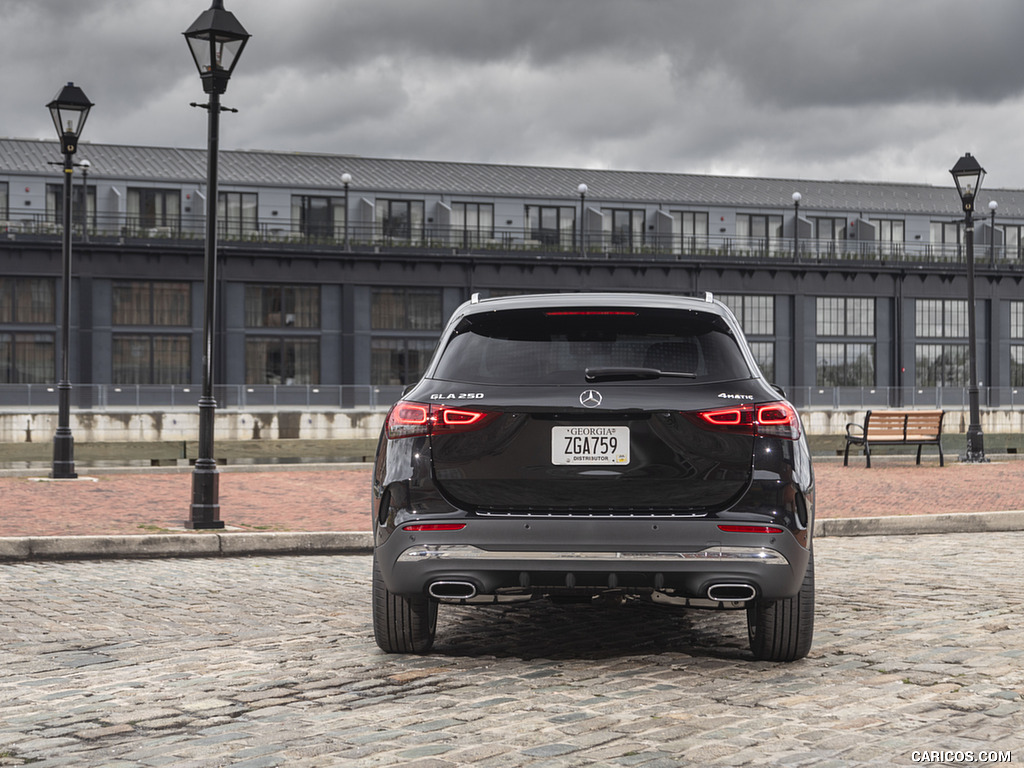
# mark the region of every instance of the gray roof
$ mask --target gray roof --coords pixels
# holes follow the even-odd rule
[[[352,174],[351,192],[458,195],[577,201],[577,185],[587,183],[589,201],[658,205],[712,206],[791,209],[793,191],[802,193],[802,210],[873,214],[922,214],[956,218],[960,208],[952,182],[946,187],[902,183],[800,180],[633,171],[583,169],[360,157],[348,155],[246,150],[221,150],[218,171],[222,187],[280,187],[340,192],[342,173]],[[204,184],[206,174],[206,150],[81,143],[76,158],[90,160],[90,173],[99,178]],[[54,175],[53,162],[62,159],[56,140],[0,139],[0,174]],[[993,189],[983,191],[977,214],[988,215],[987,200],[998,199],[1000,218],[1024,218],[1024,190]]]

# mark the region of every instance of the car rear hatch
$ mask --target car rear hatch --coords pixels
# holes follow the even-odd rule
[[[534,310],[497,313],[464,321],[450,338],[433,372],[410,396],[432,409],[431,456],[436,485],[455,506],[483,514],[612,516],[647,515],[698,515],[727,507],[750,485],[755,435],[739,424],[740,402],[748,411],[764,386],[751,375],[728,324],[716,314],[676,310],[576,310],[566,312]]]

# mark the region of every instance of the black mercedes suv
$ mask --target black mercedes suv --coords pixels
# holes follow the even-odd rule
[[[380,438],[373,478],[373,620],[376,643],[386,652],[423,653],[433,645],[439,603],[495,603],[542,598],[583,600],[604,596],[686,607],[746,609],[751,651],[758,660],[791,661],[807,655],[813,635],[814,577],[811,535],[814,512],[813,472],[798,413],[760,373],[734,315],[708,293],[703,299],[624,293],[575,293],[470,300],[449,319],[425,374],[390,410]]]

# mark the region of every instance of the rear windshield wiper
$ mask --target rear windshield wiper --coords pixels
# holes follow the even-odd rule
[[[691,379],[696,378],[696,374],[691,372],[665,371],[653,368],[633,367],[602,367],[598,368],[586,368],[585,373],[586,382],[599,382],[637,380],[652,380],[660,378],[684,378]]]

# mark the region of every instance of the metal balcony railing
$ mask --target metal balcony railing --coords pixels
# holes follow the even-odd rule
[[[279,248],[305,247],[362,252],[382,248],[464,252],[478,254],[535,253],[538,257],[599,259],[628,258],[659,260],[719,259],[728,260],[758,259],[817,262],[854,261],[864,262],[961,264],[966,260],[965,247],[961,244],[840,240],[738,237],[729,235],[665,235],[654,233],[585,232],[581,243],[578,231],[497,226],[487,230],[431,224],[420,226],[351,222],[349,226],[292,222],[287,219],[253,220],[228,217],[218,223],[219,242]],[[202,241],[205,232],[203,216],[151,217],[95,214],[73,226],[77,243],[116,244],[137,240]],[[12,213],[8,220],[0,221],[0,239],[59,238],[63,229],[52,215]],[[1024,243],[1013,247],[976,243],[974,256],[977,265],[1020,269],[1024,263]]]

